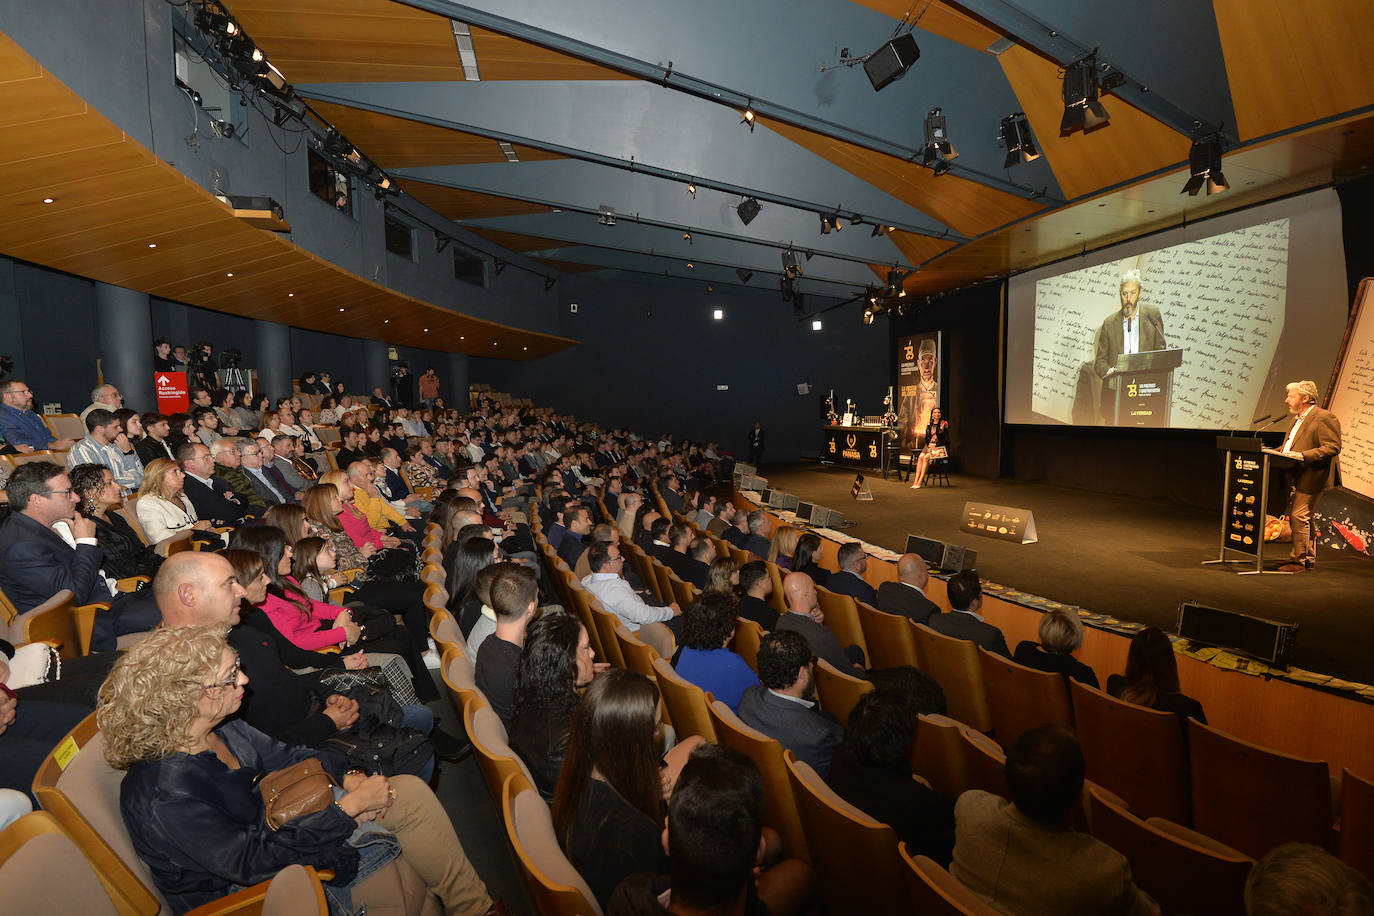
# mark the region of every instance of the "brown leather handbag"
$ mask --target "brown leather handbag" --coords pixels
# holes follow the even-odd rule
[[[298,817],[323,810],[334,802],[334,783],[317,758],[310,758],[294,765],[265,775],[259,780],[259,788],[264,803],[265,821],[270,830],[277,831],[284,824]]]

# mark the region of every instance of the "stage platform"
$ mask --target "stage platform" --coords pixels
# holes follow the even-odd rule
[[[1374,561],[1350,552],[1322,551],[1316,571],[1291,575],[1238,576],[1234,567],[1200,564],[1218,555],[1220,513],[1040,484],[951,475],[951,485],[912,490],[898,479],[865,474],[874,500],[858,502],[849,497],[854,470],[803,464],[766,466],[759,472],[774,487],[840,511],[857,523],[845,532],[875,545],[901,552],[909,533],[970,546],[978,551],[977,572],[990,581],[1089,610],[1173,631],[1179,602],[1190,601],[1300,625],[1293,666],[1367,684],[1374,680]],[[961,531],[959,526],[965,501],[988,502],[1033,510],[1039,541],[1018,545]],[[1275,561],[1287,555],[1288,544],[1273,545]]]

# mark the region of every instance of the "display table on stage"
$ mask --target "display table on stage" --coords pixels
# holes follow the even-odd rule
[[[895,458],[896,448],[889,448],[890,439],[887,435],[887,426],[849,426],[827,425],[822,427],[824,438],[821,454],[822,460],[882,472],[888,467],[887,459],[889,452]]]

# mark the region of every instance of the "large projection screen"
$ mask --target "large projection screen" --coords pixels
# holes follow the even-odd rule
[[[1114,403],[1114,382],[1102,379],[1116,353],[1181,348],[1183,362],[1173,373],[1171,428],[1220,430],[1249,428],[1258,418],[1283,412],[1284,384],[1292,380],[1313,379],[1323,389],[1330,375],[1349,313],[1339,205],[1334,189],[1323,190],[1181,227],[1013,277],[1009,282],[1006,422],[1018,424],[1110,426],[1107,404]],[[1138,302],[1128,324],[1122,303],[1131,293],[1131,271],[1139,271]]]

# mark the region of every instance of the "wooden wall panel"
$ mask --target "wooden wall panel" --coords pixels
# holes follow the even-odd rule
[[[1111,117],[1111,123],[1088,134],[1078,132],[1066,137],[1059,136],[1059,126],[1064,110],[1059,65],[1017,45],[1000,55],[999,61],[1032,126],[1039,149],[1048,160],[1066,199],[1071,200],[1187,159],[1191,140],[1118,98],[1108,95],[1101,101]]]
[[[1301,5],[1279,0],[1213,0],[1236,118],[1242,139],[1249,139],[1368,105],[1374,100],[1374,58],[1368,51],[1369,36],[1374,33],[1374,5],[1365,0],[1305,0]]]
[[[930,170],[904,160],[776,121],[763,122],[761,118],[759,123],[919,210],[964,235],[978,235],[1043,209],[1041,204],[952,175],[935,177]]]

